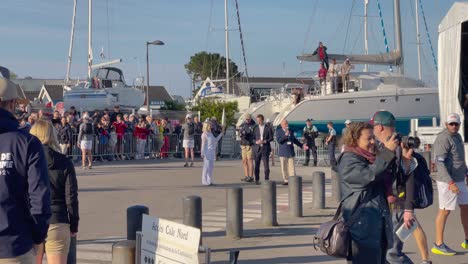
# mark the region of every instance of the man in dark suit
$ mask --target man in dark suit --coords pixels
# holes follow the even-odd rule
[[[273,134],[271,129],[265,123],[263,115],[259,114],[256,119],[257,119],[257,126],[255,126],[254,130],[255,144],[253,149],[254,153],[255,163],[255,182],[258,186],[259,182],[260,167],[260,163],[262,160],[264,165],[265,181],[269,180],[269,175],[270,171],[269,166],[269,157],[271,150],[270,142],[273,140]]]
[[[307,151],[308,147],[306,144],[302,144],[294,135],[292,131],[288,127],[288,122],[284,118],[281,122],[281,127],[277,129],[276,134],[276,138],[279,145],[279,151],[278,155],[280,158],[281,169],[283,178],[283,185],[288,185],[288,180],[290,176],[295,176],[294,157],[295,157],[294,144],[303,149]]]

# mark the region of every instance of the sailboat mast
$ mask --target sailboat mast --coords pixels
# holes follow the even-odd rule
[[[226,59],[226,86],[227,94],[231,93],[230,92],[230,78],[229,51],[229,39],[228,20],[228,5],[227,7],[228,2],[229,1],[225,0],[225,39]]]
[[[418,69],[418,79],[421,80],[422,80],[421,64],[421,44],[420,40],[419,23],[419,7],[418,1],[420,0],[415,0],[415,17],[416,29],[417,47],[417,51]]]
[[[401,53],[401,58],[399,64],[397,65],[399,70],[399,74],[404,74],[404,57],[403,53],[402,36],[401,23],[400,4],[400,0],[394,0],[394,14],[395,32],[395,36],[396,50]]]
[[[368,0],[364,0],[364,38],[365,50],[365,54],[367,55],[369,54],[368,49],[368,2],[369,4]],[[367,72],[368,70],[368,64],[365,64],[364,68],[364,72]]]
[[[64,84],[68,84],[70,80],[70,73],[72,58],[73,47],[74,41],[75,23],[76,18],[77,0],[74,0],[74,4],[72,22],[72,26],[70,40],[70,44],[68,56],[67,70],[66,77],[66,83]]]
[[[91,77],[93,55],[92,54],[92,0],[88,0],[88,9],[89,7],[88,14],[88,58],[88,71],[87,75],[89,80]]]

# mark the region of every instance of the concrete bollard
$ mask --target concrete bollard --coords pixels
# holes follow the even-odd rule
[[[331,170],[331,175],[332,191],[332,195],[335,201],[337,202],[341,202],[342,197],[341,192],[341,186],[339,176],[336,170],[332,169]]]
[[[136,244],[134,240],[125,240],[113,244],[112,249],[112,264],[135,264],[135,256]]]
[[[313,173],[313,206],[312,204],[313,209],[324,209],[325,207],[325,173],[321,171],[316,171],[314,172]]]
[[[136,232],[142,230],[142,215],[145,214],[149,214],[149,210],[148,207],[141,205],[136,205],[127,208],[127,240],[136,240]]]
[[[226,236],[233,238],[241,238],[243,234],[243,192],[242,188],[238,187],[234,187],[226,190],[227,211],[226,216]]]
[[[272,181],[264,181],[261,185],[261,195],[262,217],[262,221],[265,226],[278,226],[277,219],[277,211],[276,188],[276,183]]]
[[[297,217],[302,217],[303,215],[303,205],[302,184],[302,177],[298,176],[294,176],[289,178],[289,212],[290,216]]]
[[[183,224],[186,225],[194,227],[199,229],[202,230],[202,201],[201,197],[197,196],[188,196],[183,198]]]

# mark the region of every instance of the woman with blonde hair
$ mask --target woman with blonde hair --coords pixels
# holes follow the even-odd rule
[[[78,205],[78,188],[76,175],[73,164],[69,158],[59,152],[59,147],[54,128],[49,120],[38,120],[32,127],[30,133],[35,136],[41,141],[48,164],[48,168],[51,196],[51,209],[52,215],[50,220],[50,224],[45,242],[38,247],[36,262],[38,264],[42,263],[43,256],[45,251],[48,264],[66,264],[71,238],[77,235],[79,218]]]
[[[212,173],[216,156],[217,144],[223,135],[221,132],[216,138],[211,131],[211,123],[206,121],[203,125],[203,133],[201,137],[202,141],[201,148],[201,156],[204,161],[202,175],[202,184],[208,186],[212,185]]]

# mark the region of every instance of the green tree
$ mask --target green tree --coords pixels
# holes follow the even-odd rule
[[[234,116],[238,111],[238,106],[237,102],[226,102],[218,101],[212,98],[204,98],[206,99],[199,100],[196,106],[192,107],[191,111],[196,112],[200,111],[201,117],[201,121],[203,121],[207,118],[216,117],[221,124],[222,118],[222,109],[225,108],[225,121],[227,126],[235,125],[236,121],[237,121]]]
[[[176,101],[165,101],[165,106],[161,107],[161,110],[166,110],[181,111],[185,110],[185,105],[177,103]]]
[[[226,58],[218,53],[208,53],[205,51],[201,52],[197,53],[190,57],[190,61],[186,64],[184,66],[187,72],[192,78],[193,81],[200,81],[204,80],[208,77],[219,78],[226,78]],[[230,66],[230,78],[239,73],[238,72],[238,66],[231,60],[229,60]]]

